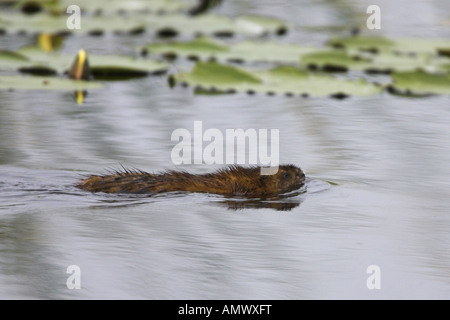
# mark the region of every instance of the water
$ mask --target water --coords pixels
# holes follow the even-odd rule
[[[90,93],[82,106],[75,105],[70,93],[0,92],[0,298],[51,299],[325,299],[342,298],[386,299],[448,299],[450,295],[450,187],[450,106],[448,96],[411,99],[382,94],[374,97],[339,100],[236,95],[219,97],[195,96],[189,88],[168,89],[162,77],[149,77],[144,79],[109,83],[106,90]],[[282,163],[293,163],[303,168],[308,175],[307,192],[288,199],[286,207],[240,203],[219,196],[175,194],[155,197],[95,195],[78,190],[74,186],[85,174],[106,172],[104,168],[135,167],[151,171],[173,168],[169,155],[175,143],[169,139],[176,128],[193,129],[194,120],[203,120],[203,128],[271,128],[280,130],[280,157]],[[271,13],[298,25],[283,41],[323,42],[330,34],[305,32],[302,25],[350,24],[365,16],[365,3],[305,2],[303,7],[296,1],[241,1],[225,3],[219,12],[234,14],[245,12]],[[420,1],[390,4],[386,1],[379,5],[386,8],[383,32],[388,35],[449,37],[445,5],[438,1]],[[379,265],[381,272],[381,290],[369,290],[366,285],[368,265]],[[78,265],[81,270],[81,290],[69,290],[66,285],[68,265]],[[102,47],[97,39],[75,37],[63,49]],[[118,43],[102,49],[128,51],[130,43],[144,43],[150,40],[144,35],[133,39],[117,38]],[[0,36],[0,47],[11,49],[32,39]],[[214,170],[218,166],[185,166],[181,168],[200,173]],[[397,18],[408,13],[418,21]]]

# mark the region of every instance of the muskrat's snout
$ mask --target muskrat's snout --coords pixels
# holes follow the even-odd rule
[[[280,166],[278,176],[279,181],[278,183],[278,187],[281,192],[289,192],[301,188],[305,181],[305,175],[303,171],[299,168],[295,166],[291,165],[285,166]]]
[[[303,184],[305,180],[306,177],[305,174],[301,169],[297,168],[296,169],[296,178],[297,182]]]
[[[295,182],[294,184],[299,188],[304,184],[305,180],[306,177],[304,173],[301,169],[297,168],[296,167]]]

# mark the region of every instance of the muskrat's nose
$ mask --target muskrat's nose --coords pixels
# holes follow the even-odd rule
[[[305,176],[304,172],[300,169],[297,168],[297,178],[301,181],[305,180]]]

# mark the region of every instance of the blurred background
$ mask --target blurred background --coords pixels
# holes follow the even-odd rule
[[[450,144],[450,107],[448,95],[419,98],[400,97],[386,93],[367,97],[351,97],[345,100],[240,94],[215,96],[194,94],[192,88],[168,87],[166,75],[151,75],[143,78],[108,82],[103,90],[89,91],[82,105],[75,103],[72,92],[0,90],[0,299],[363,299],[448,299],[450,295]],[[171,134],[177,128],[193,129],[194,120],[202,120],[204,128],[266,128],[280,129],[280,162],[296,164],[304,169],[309,179],[306,193],[289,199],[286,206],[256,206],[209,195],[167,195],[154,198],[90,194],[76,189],[74,185],[86,174],[105,173],[105,168],[133,167],[153,171],[175,168],[170,159],[172,147]],[[286,36],[268,36],[279,42],[321,46],[333,35],[348,35],[354,27],[364,27],[370,1],[224,0],[212,9],[213,13],[233,17],[248,14],[275,16],[291,25]],[[374,35],[393,37],[450,38],[450,3],[446,1],[385,1],[376,2],[381,9],[381,30],[372,31]],[[160,40],[148,31],[134,36],[107,33],[98,37],[80,34],[65,38],[60,51],[74,56],[82,47],[90,53],[139,55],[137,48]],[[14,50],[36,43],[35,33],[6,33],[0,35],[0,50]],[[69,290],[66,286],[68,265],[78,265],[81,270],[81,290]],[[378,265],[381,270],[381,290],[369,290],[366,285],[368,265]],[[177,168],[199,173],[212,171],[216,166],[186,165]],[[170,68],[190,68],[192,61],[177,60]],[[372,80],[383,82],[385,75],[374,75]],[[1,6],[1,14],[9,13],[12,7]]]

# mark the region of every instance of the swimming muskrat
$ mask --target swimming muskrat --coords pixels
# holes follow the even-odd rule
[[[305,175],[301,169],[293,165],[280,165],[277,173],[273,175],[261,175],[261,167],[244,167],[235,165],[207,174],[193,174],[183,171],[168,171],[156,174],[135,170],[125,170],[106,175],[92,175],[76,186],[81,189],[93,192],[116,193],[151,194],[178,191],[219,194],[229,196],[260,197],[274,196],[299,189],[304,183]]]

